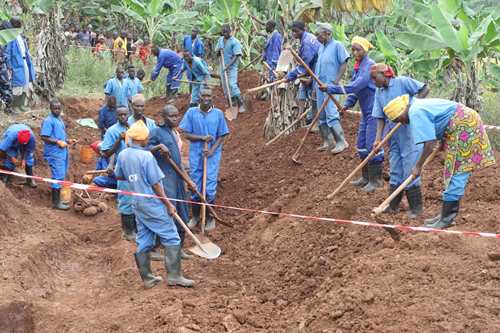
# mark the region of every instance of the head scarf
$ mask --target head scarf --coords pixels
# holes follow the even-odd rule
[[[325,23],[319,22],[321,23],[317,23],[317,33],[320,33],[327,32],[331,33],[332,31],[331,25],[329,23]]]
[[[393,121],[399,117],[403,113],[409,102],[409,96],[410,95],[406,94],[397,97],[392,100],[385,106],[383,110],[387,117],[392,121]]]
[[[26,144],[29,142],[31,135],[29,130],[22,130],[17,133],[17,137],[18,143],[22,144]]]
[[[352,44],[357,44],[361,46],[365,51],[368,51],[369,49],[374,47],[368,40],[364,38],[359,36],[354,36],[356,37],[353,37],[351,45]]]
[[[145,103],[145,98],[143,94],[137,94],[132,97],[132,103],[135,104],[137,102],[141,102]]]
[[[149,131],[147,127],[143,121],[139,120],[140,121],[137,121],[128,129],[126,133],[128,138],[133,139],[131,140],[142,141],[147,140],[149,135]]]
[[[382,73],[385,77],[390,78],[396,77],[394,71],[390,65],[382,63],[379,63],[377,64],[372,65],[370,70],[372,74],[373,73],[375,72],[378,73]]]

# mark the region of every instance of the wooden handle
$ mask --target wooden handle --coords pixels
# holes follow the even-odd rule
[[[277,77],[278,75],[276,71],[269,66],[269,64],[268,64],[264,61],[262,62],[265,68],[266,67],[270,72],[271,70],[273,74]]]
[[[327,199],[332,199],[335,195],[339,193],[342,188],[372,159],[372,157],[376,154],[379,149],[381,149],[401,126],[401,123],[397,123],[386,135],[380,143],[376,146],[372,148],[372,150],[366,158],[356,167],[332,193],[327,196]]]
[[[246,94],[256,92],[279,84],[287,82],[287,80],[288,79],[285,78],[269,83],[253,88],[247,90],[246,93]]]
[[[316,81],[319,86],[321,86],[324,84],[320,80],[311,69],[290,46],[289,50],[293,56],[306,70],[309,75]],[[343,108],[337,100],[331,95],[327,93],[326,93],[330,100],[334,101],[333,102],[336,106],[339,111]]]
[[[314,126],[315,124],[319,119],[320,115],[326,107],[328,103],[328,99],[325,99],[320,109],[315,115],[313,119],[307,129],[306,132],[300,142],[299,146],[293,155],[292,159],[295,160],[298,158],[298,155],[308,135]]]
[[[284,134],[293,127],[306,116],[309,111],[310,110],[306,110],[293,122],[286,128],[277,135],[272,139],[265,144],[267,146],[275,142]]]
[[[214,84],[202,82],[192,81],[179,79],[175,79],[177,80],[173,80],[175,81],[183,83],[193,84],[197,85],[201,85],[205,84],[209,86],[218,86],[218,84]]]
[[[201,201],[206,202],[206,192],[207,170],[207,161],[208,157],[204,154],[203,159],[203,167],[202,188],[202,196]],[[206,207],[207,207],[204,203],[201,207],[201,231],[203,235],[205,233],[206,213]],[[204,150],[208,150],[208,143],[206,140],[204,143]]]
[[[91,170],[89,171],[88,171],[84,174],[89,175],[101,174],[106,173],[109,171],[107,170]]]
[[[415,178],[416,177],[412,174],[385,200],[385,201],[377,207],[373,209],[373,214],[377,215],[381,214],[389,205],[389,203],[407,187]],[[422,171],[423,171],[427,164],[431,162],[434,157],[436,156],[439,151],[441,145],[437,145],[435,149],[433,151],[428,157],[425,161],[422,167]]]
[[[208,252],[204,249],[203,245],[199,240],[186,225],[180,216],[176,213],[172,215],[183,228],[188,235],[192,238],[196,245],[200,247],[204,253],[205,252],[208,256]]]

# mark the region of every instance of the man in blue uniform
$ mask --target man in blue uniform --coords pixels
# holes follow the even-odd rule
[[[50,113],[47,118],[43,121],[41,128],[41,137],[44,142],[44,149],[43,156],[49,165],[51,172],[51,178],[54,179],[64,181],[68,169],[69,163],[68,141],[65,130],[65,125],[60,116],[62,108],[60,103],[57,99],[50,100]],[[61,210],[68,210],[69,206],[66,204],[61,202],[60,195],[61,186],[58,184],[52,184],[52,198],[53,208]]]
[[[26,174],[31,176],[33,175],[34,157],[34,153],[36,144],[36,140],[32,130],[26,124],[15,124],[8,127],[4,133],[0,145],[0,158],[2,161],[3,169],[11,171],[15,170],[16,166],[24,166]],[[26,185],[34,188],[36,185],[33,179],[26,179]],[[2,180],[7,184],[11,179],[10,175],[2,175]]]
[[[118,107],[117,112],[117,116],[118,120],[116,124],[107,129],[100,148],[104,157],[110,159],[110,164],[115,165],[111,161],[116,161],[119,155],[126,147],[125,138],[125,134],[128,128],[128,124],[127,120],[128,116],[128,107]],[[132,198],[129,196],[119,194],[117,197],[118,205],[118,209],[120,213],[122,226],[123,238],[130,241],[134,241],[136,234],[136,227],[135,216],[132,207]],[[128,182],[117,180],[117,189],[122,190],[128,190]]]
[[[207,165],[207,169],[206,198],[209,203],[215,203],[218,176],[222,154],[222,146],[226,136],[230,133],[223,112],[219,109],[213,107],[212,94],[211,90],[207,89],[203,89],[201,93],[200,107],[195,107],[188,109],[181,122],[179,128],[183,131],[184,137],[190,141],[189,158],[191,178],[195,183],[200,193],[202,193],[203,164],[204,156],[208,156]],[[200,205],[195,204],[192,208],[193,216],[188,225],[190,228],[194,228],[200,221]],[[215,222],[207,208],[206,213],[206,230],[213,230],[215,227]],[[195,194],[192,199],[198,202],[202,200]],[[208,144],[208,150],[203,149],[206,141]]]
[[[124,69],[119,65],[116,69],[116,77],[111,79],[107,81],[104,92],[107,100],[111,96],[115,96],[117,105],[120,106],[127,106],[127,108],[129,104],[130,92],[128,81],[124,80]]]
[[[156,124],[154,120],[145,116],[144,114],[145,100],[144,95],[138,94],[132,98],[132,105],[133,113],[128,119],[128,127],[132,126],[135,122],[139,121],[143,121],[147,127],[150,132],[155,128],[156,128]]]
[[[198,106],[200,98],[200,94],[202,87],[205,88],[210,78],[210,74],[207,63],[202,59],[197,57],[193,57],[189,52],[185,50],[184,53],[184,61],[183,72],[186,71],[188,80],[196,83],[191,83],[191,96],[190,107]]]
[[[180,82],[176,80],[181,78],[181,72],[183,64],[182,58],[175,52],[169,49],[161,49],[155,45],[152,50],[152,54],[157,57],[157,61],[156,65],[151,74],[151,80],[154,81],[156,80],[160,73],[162,68],[167,68],[169,72],[166,78],[166,98],[175,98],[178,92]]]
[[[167,158],[170,158],[181,171],[183,169],[180,144],[181,144],[180,137],[175,129],[178,125],[179,121],[179,112],[175,106],[171,105],[166,105],[161,112],[161,117],[164,122],[150,132],[149,145],[158,164],[165,176],[162,180],[163,187],[167,197],[180,200],[186,200],[186,193],[183,179],[172,167]],[[184,202],[174,201],[173,204],[182,220],[187,224],[189,217],[188,205]],[[185,232],[175,219],[175,223],[181,240],[181,249],[184,241]],[[182,257],[185,258],[191,257],[182,250]]]
[[[117,119],[116,110],[117,105],[116,104],[116,97],[111,95],[106,99],[105,104],[99,111],[98,126],[101,132],[101,137],[103,137],[107,129],[116,123]]]
[[[127,135],[132,141],[131,147],[124,149],[119,155],[115,169],[115,173],[118,179],[128,181],[130,191],[158,196],[159,198],[132,196],[133,206],[137,222],[137,249],[135,255],[136,263],[145,288],[150,289],[162,281],[161,277],[153,275],[150,262],[150,250],[155,246],[155,237],[159,238],[161,243],[165,248],[165,266],[167,273],[167,283],[172,286],[177,285],[190,288],[194,285],[194,281],[184,278],[181,269],[181,250],[180,239],[172,215],[177,211],[165,195],[162,183],[164,176],[153,155],[144,147],[148,144],[149,131],[143,122],[138,121],[127,131]]]
[[[339,42],[332,39],[331,34],[331,25],[328,23],[318,23],[317,38],[321,45],[318,51],[318,57],[315,68],[315,73],[323,84],[339,84],[347,68],[347,62],[350,57],[344,46]],[[335,104],[330,100],[325,109],[321,113],[319,121],[319,130],[324,142],[322,147],[317,150],[330,150],[334,154],[338,154],[348,147],[340,121],[340,115]],[[328,95],[320,90],[317,84],[315,84],[317,101],[318,105],[322,105],[325,98],[329,98]],[[332,135],[335,139],[335,146],[333,146]]]
[[[140,78],[136,77],[136,73],[134,65],[130,64],[127,69],[128,73],[128,77],[126,79],[129,91],[128,93],[129,99],[138,94],[142,94],[144,90],[144,88],[142,84]]]
[[[8,67],[6,61],[6,55],[3,46],[0,46],[0,104],[4,104],[4,113],[10,114],[13,112],[11,107],[12,99],[12,91],[11,80]],[[0,31],[3,30],[3,24],[0,24]]]
[[[262,61],[268,64],[271,69],[269,72],[269,80],[273,81],[276,79],[273,72],[276,69],[281,52],[282,48],[283,38],[280,32],[276,28],[276,22],[273,20],[268,20],[265,27],[267,33],[270,34],[266,42],[266,44],[262,54]]]
[[[421,98],[425,98],[429,92],[429,90],[426,84],[405,76],[396,76],[393,70],[389,65],[383,64],[376,64],[371,67],[371,77],[377,87],[372,114],[374,118],[378,119],[377,133],[374,146],[378,145],[381,140],[386,125],[391,129],[396,125],[386,117],[383,111],[384,107],[394,98],[407,94],[413,99],[414,97]],[[414,144],[411,135],[410,126],[403,124],[397,131],[389,141],[390,151],[389,157],[390,173],[390,180],[389,195],[393,192],[410,176],[412,171],[422,152],[422,145],[418,145]],[[406,193],[407,200],[410,208],[409,215],[410,218],[415,218],[422,213],[422,196],[419,177],[412,182],[406,189],[390,202],[388,212],[397,212],[404,193]]]
[[[237,105],[240,113],[246,112],[238,84],[238,68],[242,55],[242,50],[241,43],[232,35],[231,28],[229,25],[222,26],[221,36],[217,42],[216,49],[219,59],[221,53],[223,54],[224,64],[224,69],[221,64],[220,76],[226,98],[231,98],[233,105]],[[228,83],[225,82],[225,77],[224,72],[226,72]],[[229,93],[227,90],[227,86],[229,86]]]
[[[197,27],[193,27],[191,33],[191,35],[186,35],[183,40],[183,50],[187,51],[188,52],[193,56],[197,57],[202,58],[205,56],[205,52],[203,42],[199,36],[199,28]]]
[[[310,33],[305,31],[305,24],[301,21],[294,21],[292,24],[292,33],[294,38],[300,40],[300,46],[298,54],[308,67],[314,70],[318,55],[318,50],[320,45],[315,36]],[[311,122],[316,111],[316,104],[313,98],[313,83],[312,78],[302,78],[297,96],[297,103],[301,115],[304,111],[307,100],[311,100],[312,104],[312,112],[309,112],[307,116],[307,123]],[[296,80],[298,76],[307,73],[305,69],[301,64],[294,69],[286,74],[288,82]]]

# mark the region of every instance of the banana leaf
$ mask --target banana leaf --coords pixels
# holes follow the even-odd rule
[[[22,29],[6,29],[4,30],[0,30],[0,46],[6,45],[8,43],[13,40],[17,38],[17,36],[21,34],[22,33]]]

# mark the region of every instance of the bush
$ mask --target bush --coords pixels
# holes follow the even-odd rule
[[[485,124],[500,126],[500,110],[498,106],[498,102],[500,99],[500,94],[497,92],[488,91],[484,91],[482,95],[483,111],[481,114],[482,119]],[[500,130],[488,130],[488,135],[490,139],[492,145],[495,150],[500,151]]]

